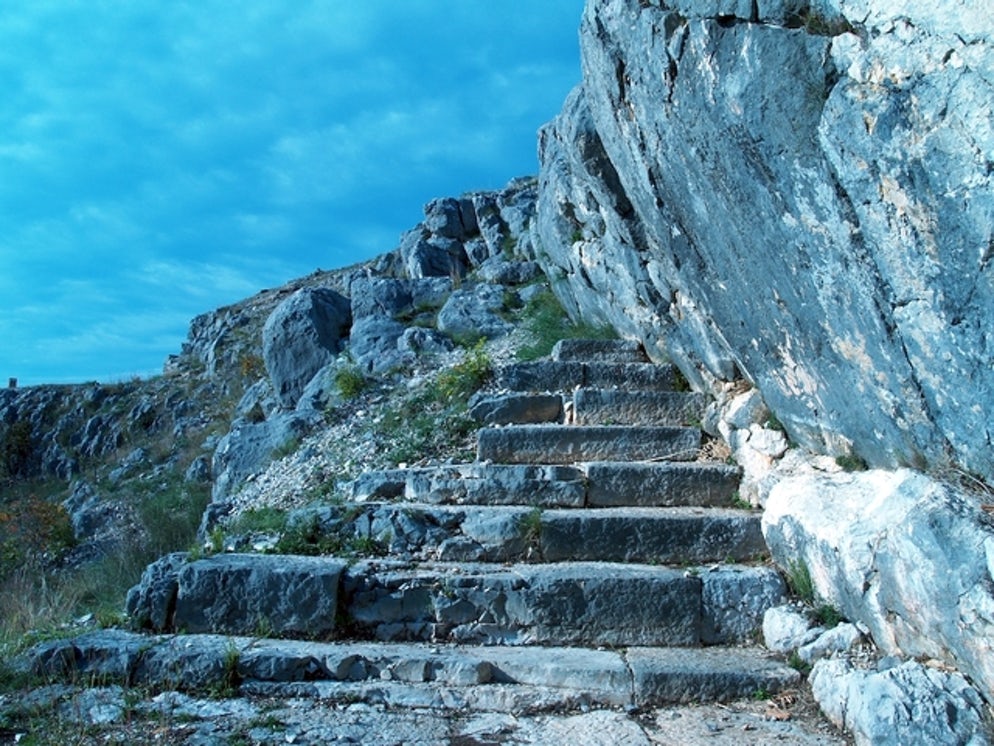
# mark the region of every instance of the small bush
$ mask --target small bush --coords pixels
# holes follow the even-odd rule
[[[482,387],[492,374],[492,363],[484,347],[484,343],[481,339],[465,356],[462,361],[441,372],[436,379],[436,389],[439,399],[444,402],[465,401],[474,393]]]
[[[240,514],[229,526],[229,531],[235,534],[255,532],[278,532],[284,530],[287,516],[286,512],[270,507],[262,507],[248,510]]]
[[[33,437],[31,424],[26,420],[19,420],[7,426],[0,434],[0,475],[13,478],[26,476],[29,472],[35,451],[35,445]]]
[[[814,609],[813,614],[814,618],[818,623],[827,628],[833,628],[839,625],[843,621],[843,617],[840,611],[830,604],[821,604]]]
[[[337,370],[334,375],[334,383],[340,395],[346,399],[353,399],[363,392],[368,387],[369,382],[357,364],[351,364]]]
[[[300,438],[292,437],[273,450],[272,457],[275,460],[279,460],[287,457],[295,453],[299,450],[301,443],[299,439]]]
[[[868,467],[867,461],[855,454],[839,455],[835,460],[837,465],[847,472],[865,471]]]

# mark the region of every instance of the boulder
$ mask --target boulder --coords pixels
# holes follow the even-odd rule
[[[384,373],[401,365],[410,358],[399,350],[398,342],[404,336],[406,328],[403,324],[387,316],[377,314],[363,317],[354,323],[349,341],[349,353],[359,367],[369,373]]]
[[[762,625],[764,645],[770,650],[777,653],[788,653],[793,651],[817,638],[824,630],[819,627],[815,627],[804,610],[793,605],[784,605],[770,608],[764,613]]]
[[[432,200],[424,206],[425,228],[434,235],[461,240],[470,236],[477,231],[477,225],[471,199],[459,199],[449,197]]]
[[[263,356],[268,373],[280,402],[285,408],[293,408],[304,388],[318,370],[331,361],[340,350],[342,339],[347,335],[351,322],[350,304],[347,298],[328,288],[302,288],[280,304],[267,319],[263,331]]]
[[[764,536],[775,561],[785,569],[806,567],[818,596],[838,609],[844,617],[866,626],[876,645],[886,653],[920,656],[945,660],[969,675],[990,697],[994,688],[994,525],[975,498],[951,486],[911,470],[825,474],[815,472],[784,479],[771,491],[763,518]]]
[[[230,555],[224,554],[183,565],[176,577],[177,590],[172,624],[188,633],[217,632],[232,634],[253,634],[264,628],[270,634],[320,638],[329,636],[336,627],[339,581],[347,563],[319,557],[264,555]]]
[[[440,277],[461,277],[465,275],[467,266],[466,254],[460,241],[442,236],[434,236],[427,233],[422,226],[403,234],[399,248],[406,273],[411,278]]]
[[[468,288],[461,288],[453,293],[438,314],[438,330],[456,339],[464,339],[484,337],[492,339],[508,334],[514,326],[502,318],[497,313],[504,308],[504,290],[501,286],[490,284],[479,284]]]
[[[857,746],[906,746],[910,744],[957,744],[981,746],[990,742],[985,732],[982,699],[961,675],[927,667],[913,660],[884,671],[860,669],[842,659],[826,659],[816,663],[810,675],[812,693],[825,714],[837,726],[853,734]]]
[[[323,416],[313,411],[303,411],[275,415],[261,421],[236,420],[230,431],[220,441],[213,454],[212,471],[215,477],[212,493],[212,502],[223,502],[232,495],[246,478],[259,472],[272,461],[275,455],[289,444],[302,439],[316,426],[323,422]]]

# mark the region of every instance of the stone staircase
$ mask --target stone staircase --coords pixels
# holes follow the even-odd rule
[[[262,554],[170,555],[151,565],[128,599],[128,612],[146,633],[109,630],[40,645],[31,654],[37,674],[88,676],[159,687],[218,688],[246,693],[413,706],[531,711],[589,706],[635,706],[742,698],[792,685],[799,676],[752,645],[766,609],[780,602],[786,590],[778,573],[758,561],[765,551],[758,514],[732,508],[739,472],[732,466],[697,461],[701,431],[691,425],[705,406],[701,395],[672,391],[673,370],[650,364],[631,343],[563,341],[551,360],[511,366],[499,375],[504,393],[477,401],[473,411],[493,424],[479,431],[476,463],[369,473],[354,481],[348,501],[296,511],[290,525],[318,546],[364,548],[367,558]]]

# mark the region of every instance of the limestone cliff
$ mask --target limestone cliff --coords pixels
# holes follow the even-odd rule
[[[853,451],[873,465],[925,467],[951,463],[994,479],[990,417],[994,385],[990,331],[994,308],[994,119],[994,20],[978,0],[941,4],[919,0],[822,0],[813,7],[798,1],[588,0],[582,24],[583,81],[566,102],[564,110],[540,135],[541,185],[536,251],[565,303],[583,317],[603,319],[645,342],[652,355],[672,358],[698,386],[741,375],[754,382],[795,441],[830,454]]]

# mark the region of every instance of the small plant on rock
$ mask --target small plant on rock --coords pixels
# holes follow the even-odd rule
[[[352,363],[337,370],[334,374],[334,383],[340,395],[346,399],[353,399],[363,392],[368,387],[369,382],[358,365]]]
[[[791,592],[801,600],[807,603],[812,603],[815,597],[813,581],[807,564],[802,560],[792,561],[788,564],[787,573],[787,582]]]

